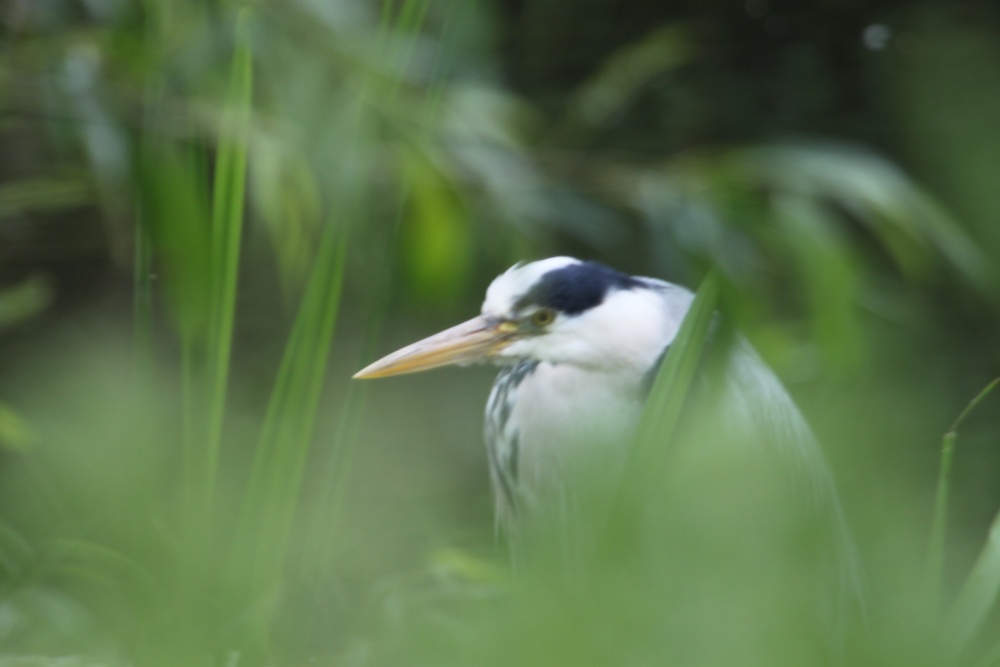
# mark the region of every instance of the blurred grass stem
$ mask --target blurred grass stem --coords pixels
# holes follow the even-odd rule
[[[151,238],[145,224],[140,223],[135,226],[134,246],[133,303],[134,359],[136,379],[144,384],[151,374],[153,355],[152,345],[153,295],[153,250]]]
[[[1000,512],[992,522],[985,544],[970,573],[950,610],[948,620],[948,637],[955,653],[960,652],[976,634],[984,623],[1000,592]],[[929,583],[935,586],[934,591],[939,591],[942,565],[948,490],[948,476],[959,427],[971,413],[1000,383],[999,377],[987,385],[963,410],[945,436],[942,448],[942,465],[939,480],[928,560]]]
[[[224,421],[235,315],[240,250],[242,237],[247,161],[247,130],[252,102],[252,55],[249,42],[249,31],[252,19],[251,10],[244,8],[239,13],[236,26],[236,44],[230,77],[229,112],[235,136],[225,135],[218,145],[215,167],[211,225],[211,290],[208,338],[208,380],[210,384],[207,428],[202,475],[204,502],[200,511],[210,508]]]
[[[639,428],[636,444],[636,458],[642,459],[667,453],[669,440],[676,432],[693,379],[707,341],[712,320],[719,297],[721,284],[718,274],[712,271],[703,280],[674,340],[671,344],[662,368],[658,373],[651,390],[649,400]]]
[[[649,395],[610,519],[610,528],[605,537],[604,549],[606,553],[613,545],[623,543],[617,531],[623,528],[628,531],[636,529],[629,517],[636,517],[635,509],[643,504],[643,490],[649,488],[649,479],[663,469],[663,464],[673,451],[673,439],[678,429],[685,404],[691,390],[693,380],[704,351],[721,289],[721,278],[713,269],[703,280],[657,375]]]
[[[990,383],[973,399],[969,403],[954,421],[949,429],[944,435],[942,441],[940,467],[934,505],[925,573],[927,588],[934,600],[940,601],[948,502],[950,490],[950,474],[960,426],[971,413],[1000,383],[1000,377]]]

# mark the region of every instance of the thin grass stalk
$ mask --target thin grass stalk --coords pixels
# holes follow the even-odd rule
[[[941,459],[933,512],[925,572],[925,582],[933,603],[939,605],[941,595],[948,502],[950,490],[950,473],[958,436],[958,429],[971,412],[987,397],[1000,382],[999,377],[985,387],[965,408],[955,420],[942,438]]]
[[[295,398],[300,414],[293,440],[278,450],[278,467],[287,471],[287,475],[280,478],[281,486],[279,497],[284,498],[283,513],[278,523],[284,534],[278,544],[287,544],[288,534],[292,521],[294,509],[305,469],[327,366],[333,334],[339,309],[348,240],[346,228],[331,232],[333,246],[320,258],[327,270],[317,273],[322,289],[312,310],[320,315],[315,323],[314,336],[308,347],[301,356],[302,365],[299,372],[306,378],[299,386],[300,392]]]
[[[325,287],[323,283],[326,273],[325,265],[329,251],[327,247],[332,240],[332,230],[328,228],[314,263],[312,274],[308,283],[280,365],[274,388],[270,398],[253,463],[248,490],[248,498],[251,502],[265,498],[267,489],[273,486],[279,447],[281,443],[293,438],[298,426],[303,379],[308,371],[308,350],[315,347],[314,323],[318,319],[317,312]]]
[[[323,464],[322,482],[315,508],[320,509],[311,516],[310,540],[306,547],[310,558],[309,565],[319,571],[325,571],[336,556],[337,545],[341,544],[339,531],[350,468],[356,449],[358,431],[371,384],[364,382],[350,382],[335,425],[332,438],[333,447]],[[361,360],[372,358],[380,340],[389,309],[388,286],[391,282],[391,272],[387,267],[371,285],[372,307],[366,319],[363,348],[354,366],[361,367]],[[405,209],[406,196],[402,193],[395,221],[385,245],[389,248],[395,247],[395,240]],[[315,615],[303,631],[303,637],[315,632],[322,619]]]
[[[365,149],[362,144],[369,96],[376,81],[367,78],[357,98],[357,131],[345,154],[345,161],[356,166],[355,172],[360,179],[340,184],[339,191],[345,202],[340,220],[329,221],[284,355],[268,408],[254,460],[241,523],[245,526],[241,534],[248,535],[245,527],[253,525],[255,505],[274,530],[288,533],[281,526],[290,526],[310,440],[336,317],[347,248],[347,234],[352,220],[361,219],[367,190],[363,178],[368,169],[362,165]],[[318,505],[325,508],[324,515],[328,520],[310,532],[314,537],[306,547],[311,555],[330,552],[335,532],[329,519],[336,511],[337,490],[343,482],[356,419],[351,420],[348,415],[360,413],[361,398],[354,394],[355,384],[352,384],[335,431],[332,474],[325,476]],[[392,0],[383,2],[377,37],[383,45],[392,23]],[[312,327],[306,325],[315,318],[308,314],[321,311],[327,316],[314,338],[310,334]],[[267,471],[289,469],[289,476],[282,490],[276,488],[281,484]],[[314,389],[302,393],[298,378],[313,372]],[[289,406],[306,406],[293,421],[286,418]],[[280,443],[299,441],[302,445],[289,448],[283,459]],[[402,197],[396,224],[402,219]],[[289,428],[295,424],[304,426],[296,432]],[[272,558],[284,548],[272,550]],[[261,506],[269,497],[271,503]]]
[[[951,467],[957,440],[957,433],[953,428],[943,436],[939,472],[935,497],[925,571],[925,581],[930,603],[935,610],[941,602],[945,538]]]
[[[313,429],[338,311],[347,246],[346,225],[335,225],[331,222],[327,228],[282,360],[255,454],[240,522],[238,558],[245,559],[247,545],[252,549],[250,569],[241,576],[249,576],[257,588],[270,582],[277,574],[287,549],[302,478],[305,470]]]
[[[253,13],[246,7],[239,12],[236,23],[236,44],[230,77],[229,111],[235,131],[232,136],[224,135],[218,146],[213,195],[211,246],[213,275],[207,360],[209,389],[203,477],[205,502],[211,503],[224,420],[234,324],[246,181],[247,153],[247,130],[252,102],[252,54],[248,37]]]
[[[352,454],[355,437],[369,383],[351,382],[334,433],[335,451],[329,462],[330,471],[322,490],[323,523],[313,533],[322,536],[322,542],[316,553],[332,558],[336,523],[346,487],[346,476]],[[390,28],[415,34],[422,27],[430,4],[429,0],[404,0],[398,18],[393,26],[393,0],[383,0],[379,23],[379,37],[383,42]],[[368,319],[364,338],[365,344],[361,359],[370,358],[380,337],[388,310],[388,299],[384,298],[391,274],[388,270],[380,273],[381,281],[372,289],[376,303]],[[405,183],[401,189],[396,213],[387,245],[392,247],[405,213],[408,194]],[[444,81],[439,72],[438,80],[428,95],[429,100],[424,109],[430,118],[438,111],[445,87]],[[443,56],[439,53],[433,70],[440,71]],[[449,4],[448,17],[454,14]]]
[[[199,399],[201,384],[198,380],[198,364],[193,343],[189,340],[183,340],[181,344],[181,398],[182,416],[181,421],[183,490],[183,518],[188,528],[192,528],[192,521],[199,511],[195,489],[198,478],[199,423],[198,416],[202,407]]]
[[[134,361],[136,380],[144,387],[152,374],[153,360],[152,333],[153,327],[153,252],[151,238],[145,224],[141,222],[135,226],[133,274],[133,315]]]
[[[288,339],[262,425],[252,463],[238,526],[234,558],[239,566],[237,570],[240,579],[249,580],[256,577],[258,556],[247,560],[246,554],[261,551],[271,538],[272,513],[267,497],[270,487],[269,478],[282,473],[274,467],[275,449],[284,438],[291,420],[297,419],[297,415],[288,414],[290,401],[288,397],[296,380],[295,366],[305,346],[303,340],[305,336],[302,313],[305,309],[306,295]],[[311,279],[306,292],[313,286]]]
[[[956,655],[962,650],[981,628],[1000,593],[1000,513],[998,513],[991,524],[985,544],[949,612],[947,620],[947,639]],[[1000,378],[996,378],[983,389],[966,407],[952,425],[948,435],[952,435],[950,446],[954,448],[959,427],[972,412],[1000,383]],[[947,479],[939,480],[940,510],[943,515],[933,517],[936,532],[932,532],[931,549],[937,548],[943,552],[943,538],[945,527],[945,518],[943,514],[947,506]],[[942,553],[929,553],[929,563],[939,569],[931,575],[940,581]],[[942,469],[942,477],[948,472]],[[934,510],[938,512],[938,502]]]
[[[362,382],[350,382],[334,431],[333,442],[335,447],[324,464],[325,471],[317,505],[323,511],[317,514],[311,532],[315,545],[311,552],[319,562],[329,562],[334,555],[338,525],[347,484],[347,476],[357,440],[356,434],[367,397],[370,383]],[[377,273],[376,278],[370,285],[371,308],[366,318],[363,348],[355,366],[361,367],[361,360],[373,358],[388,315],[390,301],[388,297],[392,274],[389,266]],[[399,231],[406,209],[407,194],[406,187],[401,187],[393,222],[383,243],[385,248],[395,248]]]
[[[343,232],[329,223],[317,260],[317,265],[312,277],[312,289],[303,302],[300,315],[306,323],[302,347],[295,360],[294,375],[297,381],[292,383],[288,401],[299,414],[294,422],[285,422],[287,437],[283,439],[286,445],[275,448],[275,465],[289,474],[274,479],[276,487],[284,490],[283,497],[293,497],[297,492],[314,423],[328,358],[333,331],[339,306],[347,238],[337,238]]]

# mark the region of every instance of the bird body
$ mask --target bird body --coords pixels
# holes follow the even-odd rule
[[[510,268],[489,286],[479,320],[495,327],[516,326],[516,334],[509,340],[498,330],[497,347],[481,357],[503,366],[487,402],[485,433],[499,523],[509,524],[518,505],[532,505],[547,488],[556,491],[573,461],[600,460],[617,469],[639,421],[649,385],[693,298],[688,290],[659,280],[628,276],[598,264],[565,257],[556,257]],[[392,365],[428,351],[427,339],[386,358]],[[451,344],[453,336],[445,336],[444,344]],[[539,315],[552,321],[538,322]]]
[[[489,285],[479,317],[393,353],[358,373],[355,377],[377,377],[418,371],[444,365],[488,361],[502,366],[487,402],[484,428],[499,523],[509,526],[520,506],[532,506],[565,496],[564,480],[577,462],[604,467],[608,478],[617,479],[640,419],[651,384],[694,298],[688,289],[657,279],[626,275],[597,263],[566,257],[555,257],[512,267]],[[764,440],[799,462],[820,496],[832,493],[832,482],[817,444],[788,393],[747,342],[739,338],[726,358],[720,401],[726,408],[718,423],[753,436],[746,440]]]
[[[557,543],[559,572],[572,577],[597,555],[623,475],[652,384],[694,299],[690,290],[659,280],[623,274],[597,263],[557,257],[512,267],[489,285],[480,316],[392,353],[354,376],[368,378],[420,371],[446,365],[491,362],[502,366],[486,404],[485,435],[498,523],[515,543],[528,531],[544,544]],[[643,478],[655,520],[649,531],[673,552],[691,554],[690,560],[674,565],[680,577],[703,558],[727,554],[729,571],[746,573],[730,582],[752,598],[768,597],[785,575],[804,567],[818,597],[802,607],[827,626],[842,626],[847,608],[860,608],[860,572],[829,468],[815,438],[786,390],[746,340],[736,335],[708,345],[682,419],[683,446],[670,442],[670,466]],[[681,586],[695,600],[718,582],[719,570],[712,570],[709,579]],[[663,553],[640,547],[631,553]],[[790,595],[809,586],[788,589]]]
[[[528,511],[539,503],[547,490],[553,493],[564,493],[563,481],[571,477],[570,467],[574,461],[601,462],[608,466],[607,475],[616,477],[642,412],[644,392],[631,373],[601,373],[597,379],[594,371],[558,364],[525,362],[502,371],[495,382],[487,405],[485,434],[494,489],[498,524],[509,528],[518,511]]]

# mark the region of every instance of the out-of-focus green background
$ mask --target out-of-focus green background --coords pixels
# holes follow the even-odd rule
[[[583,602],[532,579],[516,581],[495,546],[480,419],[493,370],[459,369],[362,384],[348,378],[371,359],[474,314],[489,280],[516,261],[566,253],[693,286],[714,265],[726,284],[721,306],[783,379],[825,446],[866,567],[868,627],[845,641],[848,664],[996,664],[1000,637],[992,610],[1000,579],[997,553],[982,549],[1000,500],[1000,396],[987,395],[961,423],[948,476],[939,475],[942,438],[965,407],[1000,371],[1000,8],[990,2],[547,0],[212,0],[10,0],[0,13],[0,664],[41,664],[62,655],[85,664],[541,664],[804,664],[810,642],[793,625],[772,637],[782,598],[747,618],[686,603],[643,595],[643,584],[611,585],[612,571]],[[941,550],[933,537],[934,498],[945,478],[949,487]],[[672,643],[671,631],[701,640]]]

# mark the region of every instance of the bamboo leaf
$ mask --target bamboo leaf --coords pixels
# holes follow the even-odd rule
[[[833,362],[831,366],[837,368],[849,368],[858,362],[862,344],[855,311],[855,302],[858,291],[857,268],[849,250],[838,234],[836,221],[815,200],[795,195],[775,196],[775,220],[779,226],[797,264],[810,309],[814,335]]]

